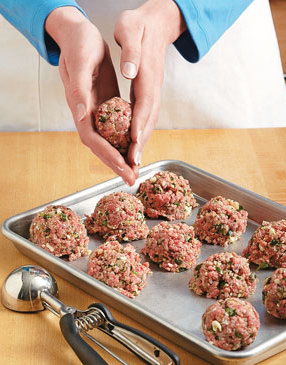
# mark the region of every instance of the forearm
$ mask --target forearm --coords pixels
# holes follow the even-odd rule
[[[254,0],[203,0],[173,0],[176,2],[182,13],[189,31],[183,33],[174,43],[179,52],[190,62],[196,62],[204,56],[222,35],[236,20],[253,1]]]
[[[75,0],[35,0],[31,1],[23,0],[0,0],[0,13],[27,38],[30,42],[46,60],[52,64],[57,65],[59,56],[59,50],[54,47],[55,45],[46,43],[45,35],[45,22],[48,16],[54,9],[65,6],[77,7],[81,12],[82,10],[77,4]]]

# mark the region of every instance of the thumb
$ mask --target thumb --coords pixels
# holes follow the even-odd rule
[[[128,79],[134,79],[137,75],[140,64],[141,52],[141,44],[143,33],[142,29],[133,29],[130,31],[129,26],[127,27],[124,21],[119,25],[117,25],[114,36],[116,41],[121,47],[122,52],[121,53],[120,69],[123,76]]]
[[[68,88],[69,102],[70,108],[74,118],[75,122],[79,122],[83,120],[89,114],[91,101],[92,81],[92,71],[87,68],[83,62],[81,65],[75,65],[70,69],[69,76],[69,80],[70,80]]]

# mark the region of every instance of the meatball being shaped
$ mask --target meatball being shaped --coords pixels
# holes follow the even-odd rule
[[[225,350],[231,351],[238,350],[249,345],[254,341],[259,329],[260,325],[259,315],[253,306],[249,303],[236,298],[229,298],[224,300],[220,300],[209,306],[206,310],[202,318],[202,329],[207,341],[216,346]]]
[[[124,242],[142,239],[146,238],[149,231],[145,222],[145,218],[143,212],[144,208],[140,200],[134,196],[125,192],[118,192],[116,193],[112,193],[100,199],[96,206],[94,211],[91,216],[86,216],[85,224],[89,234],[93,234],[97,233],[105,239],[111,238],[120,242]]]
[[[206,243],[216,245],[226,246],[240,238],[243,232],[244,233],[246,229],[248,213],[236,202],[230,199],[226,199],[220,196],[218,196],[213,198],[201,208],[200,208],[194,225],[196,234],[202,243]]]
[[[175,272],[180,272],[191,268],[195,264],[196,259],[200,252],[200,242],[195,237],[193,227],[183,223],[172,224],[167,222],[161,222],[161,223],[153,227],[150,231],[147,238],[146,245],[142,250],[142,253],[148,255],[153,262],[158,263],[160,267],[168,271]]]
[[[279,268],[269,277],[265,279],[263,286],[262,296],[265,307],[268,313],[277,318],[286,319],[286,268]]]
[[[68,255],[69,261],[75,260],[80,257],[88,255],[88,247],[89,239],[87,236],[86,230],[84,226],[81,222],[81,218],[69,208],[58,205],[56,206],[48,206],[33,219],[30,228],[30,241],[36,244],[52,254],[59,257]]]
[[[96,128],[100,135],[103,137],[119,151],[123,154],[127,153],[129,145],[131,141],[131,137],[130,133],[132,113],[130,104],[119,97],[113,97],[113,98],[103,103],[98,107],[95,118],[95,122]]]
[[[208,298],[217,299],[224,299],[230,297],[241,297],[246,298],[255,291],[256,283],[256,274],[251,272],[249,266],[247,259],[238,255],[234,252],[224,252],[220,253],[217,253],[209,257],[200,264],[195,267],[193,276],[190,281],[189,286],[197,295],[204,295]]]
[[[129,298],[135,298],[146,285],[147,277],[152,272],[149,268],[149,262],[141,263],[140,255],[136,251],[134,247],[130,244],[122,245],[116,241],[108,241],[97,248],[91,253],[88,264],[88,274],[92,276],[96,279],[115,289]]]
[[[185,220],[191,213],[193,208],[198,205],[193,195],[188,181],[181,176],[179,176],[174,173],[166,171],[160,171],[150,178],[140,184],[139,191],[137,196],[142,202],[145,208],[145,214],[151,218],[166,217],[169,221],[178,220]]]
[[[281,267],[286,268],[286,220],[280,220],[271,222],[263,221],[261,226],[257,228],[249,242],[247,248],[243,251],[244,256],[248,258],[249,261],[259,265],[259,269],[262,269],[270,267],[274,267],[278,268]]]

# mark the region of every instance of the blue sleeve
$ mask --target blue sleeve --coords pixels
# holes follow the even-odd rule
[[[56,8],[64,6],[74,6],[84,13],[74,0],[0,0],[0,13],[28,39],[32,45],[36,48],[40,55],[53,65],[58,65],[60,50],[57,44],[53,40],[45,31],[45,21],[50,12]]]
[[[254,0],[174,0],[183,14],[188,30],[183,33],[174,43],[175,46],[184,58],[190,62],[196,62],[201,59],[221,36],[235,21],[250,4]]]

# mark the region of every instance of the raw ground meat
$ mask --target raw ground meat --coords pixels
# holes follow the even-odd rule
[[[113,98],[103,103],[98,107],[95,118],[95,122],[96,128],[100,135],[106,139],[110,143],[124,155],[128,150],[129,145],[131,141],[131,134],[130,136],[132,114],[131,107],[130,103],[127,102],[119,97],[113,97]]]
[[[218,196],[213,198],[202,207],[199,209],[194,226],[196,235],[202,243],[206,243],[216,245],[226,246],[240,238],[240,236],[246,231],[247,220],[248,214],[239,203],[230,199],[226,199],[221,196]]]
[[[148,255],[153,262],[158,263],[160,267],[172,272],[180,272],[191,268],[195,264],[196,259],[200,252],[200,242],[194,236],[194,232],[193,227],[183,223],[172,224],[167,222],[162,222],[150,229],[145,246],[142,250],[142,253]]]
[[[229,298],[224,300],[220,300],[209,306],[202,317],[202,329],[207,341],[216,346],[225,350],[231,351],[238,350],[249,345],[254,341],[259,329],[260,325],[259,315],[253,306],[248,302],[235,298]]]
[[[84,226],[81,222],[81,218],[74,212],[70,209],[64,206],[56,205],[58,206],[48,206],[33,219],[30,228],[30,241],[36,244],[52,254],[59,257],[67,255],[70,261],[75,260],[80,257],[88,255],[88,247],[89,239],[87,236],[86,230]]]
[[[190,281],[189,286],[197,295],[204,295],[208,298],[219,299],[224,299],[230,297],[241,297],[246,298],[255,291],[256,283],[256,274],[251,272],[249,266],[247,259],[238,255],[234,252],[224,252],[220,253],[217,253],[209,257],[200,264],[195,267],[193,276]]]
[[[286,220],[280,220],[271,222],[263,221],[261,226],[257,228],[250,240],[246,249],[244,250],[243,255],[248,258],[249,261],[259,265],[259,269],[262,269],[270,267],[275,267],[277,268],[282,267],[286,268]]]
[[[149,262],[141,263],[140,255],[136,252],[134,247],[130,244],[122,245],[116,241],[108,241],[97,248],[91,253],[88,264],[88,274],[92,276],[96,279],[115,289],[129,298],[135,298],[146,285],[147,276],[152,273],[149,267]]]
[[[125,192],[118,192],[116,193],[112,193],[102,198],[97,204],[94,211],[91,216],[86,216],[85,224],[89,234],[93,234],[97,233],[105,239],[109,238],[123,242],[142,239],[146,238],[149,230],[145,222],[144,212],[144,208],[140,200],[134,196]]]
[[[286,319],[286,268],[279,268],[269,277],[265,279],[263,286],[262,296],[264,305],[268,313],[277,318]]]
[[[151,218],[165,217],[169,220],[185,220],[191,213],[193,208],[198,205],[193,195],[188,181],[181,176],[179,176],[174,173],[166,171],[160,171],[150,178],[140,184],[139,191],[137,196],[142,202],[145,209],[144,211],[147,216]]]

